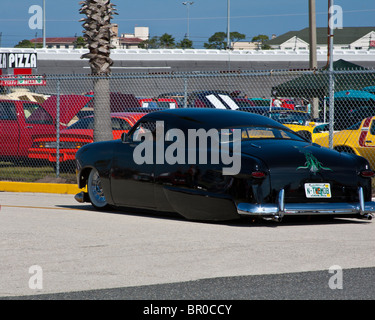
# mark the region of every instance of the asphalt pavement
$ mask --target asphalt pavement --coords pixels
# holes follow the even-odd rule
[[[72,195],[0,192],[0,299],[67,299],[180,300],[221,299],[256,300],[261,299],[284,300],[327,299],[338,300],[375,298],[375,222],[351,219],[317,220],[300,219],[277,222],[252,222],[245,220],[222,223],[205,223],[188,221],[176,215],[123,211],[96,212],[89,204],[78,204]]]

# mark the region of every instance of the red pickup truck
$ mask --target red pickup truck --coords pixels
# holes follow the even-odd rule
[[[15,100],[0,100],[0,159],[5,160],[9,160],[23,158],[27,158],[28,154],[28,149],[32,146],[33,136],[38,135],[56,133],[56,120],[57,98],[54,95],[46,100],[42,105],[35,102]],[[74,116],[91,98],[78,95],[64,95],[60,97],[60,128],[64,127]]]

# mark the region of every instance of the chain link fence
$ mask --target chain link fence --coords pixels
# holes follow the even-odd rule
[[[194,108],[201,107],[234,109],[238,112],[253,112],[267,116],[288,126],[313,142],[331,148],[364,156],[375,170],[375,125],[372,118],[375,114],[375,71],[362,68],[326,71],[297,70],[293,71],[273,70],[259,72],[249,71],[217,72],[113,74],[107,77],[99,77],[84,75],[50,75],[41,77],[1,78],[0,85],[0,179],[4,181],[49,182],[58,179],[62,182],[75,183],[75,154],[80,147],[94,141],[94,124],[96,120],[100,128],[111,112],[112,137],[117,139],[145,114],[156,110],[170,108]],[[98,112],[103,106],[107,106],[103,113]],[[330,100],[330,87],[333,93]]]

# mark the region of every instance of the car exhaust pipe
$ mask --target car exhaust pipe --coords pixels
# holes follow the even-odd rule
[[[74,198],[77,202],[82,203],[84,202],[84,197],[83,192],[81,192],[79,193],[74,196]]]
[[[89,202],[88,194],[82,191],[82,192],[79,193],[74,196],[74,198],[77,202],[82,203]]]
[[[360,218],[366,220],[371,221],[373,219],[373,215],[371,214],[364,214],[360,216]]]
[[[262,219],[266,221],[270,221],[281,222],[283,217],[279,215],[274,215],[270,216],[262,216]]]

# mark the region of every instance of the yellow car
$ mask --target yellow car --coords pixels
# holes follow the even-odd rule
[[[372,170],[375,170],[375,117],[368,117],[358,124],[354,125],[349,128],[338,132],[334,132],[333,137],[333,148],[338,151],[342,152],[346,152],[354,154],[361,156],[365,158],[369,161]],[[325,147],[329,147],[329,135],[314,138],[314,142],[321,145]]]
[[[314,122],[310,122],[305,125],[293,124],[283,124],[286,126],[297,133],[311,141],[314,142],[318,139],[328,136],[329,132],[329,124],[320,124],[318,125]]]

